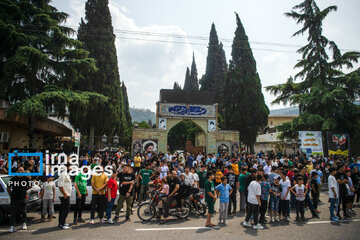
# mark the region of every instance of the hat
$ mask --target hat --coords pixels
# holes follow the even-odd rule
[[[276,176],[275,175],[274,180],[280,180],[280,176]]]

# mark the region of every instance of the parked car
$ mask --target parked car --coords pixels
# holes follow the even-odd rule
[[[5,218],[9,216],[11,208],[10,205],[10,197],[7,191],[7,187],[9,180],[14,176],[4,175],[0,175],[0,224],[4,223]],[[35,185],[31,187],[33,188],[28,189],[27,192],[27,196],[28,202],[27,207],[27,211],[36,211],[41,207],[40,190],[41,190],[39,186]]]

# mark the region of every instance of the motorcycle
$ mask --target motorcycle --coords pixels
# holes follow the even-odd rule
[[[206,210],[207,208],[205,203],[204,194],[198,191],[198,189],[196,189],[190,196],[190,203],[192,211],[202,216],[203,216],[206,214]]]
[[[155,190],[151,193],[151,197],[150,201],[148,201],[144,202],[139,205],[137,210],[137,214],[140,219],[144,221],[149,221],[155,217],[160,218],[164,211],[164,207],[159,198],[159,196],[160,192]],[[191,211],[191,207],[189,202],[184,200],[181,200],[179,206],[178,205],[177,200],[175,200],[170,204],[169,215],[174,216],[180,219],[184,219],[188,217],[190,215]]]

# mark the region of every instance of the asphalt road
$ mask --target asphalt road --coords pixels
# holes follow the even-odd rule
[[[85,211],[84,218],[87,223],[81,223],[75,226],[71,226],[73,215],[73,211],[68,215],[67,221],[71,228],[68,230],[59,230],[57,227],[57,217],[53,222],[47,223],[41,223],[39,213],[28,213],[28,231],[19,230],[22,226],[16,225],[16,232],[11,234],[7,232],[9,228],[8,223],[0,227],[0,240],[13,239],[34,239],[38,240],[61,239],[137,239],[156,240],[169,239],[173,240],[180,239],[184,240],[191,239],[205,239],[209,240],[230,239],[275,239],[279,240],[300,239],[342,240],[349,239],[360,239],[360,219],[356,216],[350,220],[332,224],[329,220],[329,213],[326,193],[322,193],[322,203],[319,208],[322,212],[319,219],[310,219],[311,214],[308,209],[305,214],[307,221],[303,223],[299,223],[295,222],[295,212],[291,212],[291,222],[282,221],[276,223],[266,224],[264,230],[254,230],[251,228],[246,228],[240,225],[244,220],[244,214],[238,214],[228,219],[227,226],[223,226],[214,228],[205,228],[205,218],[197,216],[192,216],[185,220],[171,219],[167,224],[160,224],[156,220],[146,223],[138,219],[135,211],[131,218],[131,222],[125,222],[124,212],[121,216],[120,221],[112,225],[99,223],[98,219],[94,225],[89,225],[89,210]],[[213,223],[217,223],[218,213],[213,217]],[[355,208],[360,213],[360,208]],[[218,206],[214,209],[218,210]]]

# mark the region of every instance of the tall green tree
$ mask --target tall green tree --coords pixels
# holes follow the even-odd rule
[[[225,52],[223,49],[223,45],[224,44],[220,43],[219,46],[217,53],[215,57],[215,64],[214,79],[215,85],[214,90],[215,102],[219,104],[219,112],[222,116],[223,114],[223,109],[224,107],[223,102],[223,97],[225,93],[223,92],[223,88],[225,81],[228,66],[227,65]]]
[[[122,94],[124,101],[124,110],[126,122],[127,126],[131,126],[132,124],[132,120],[129,108],[129,103],[128,98],[127,89],[124,82],[123,81],[121,86]]]
[[[219,41],[214,22],[211,27],[210,35],[209,38],[209,42],[207,60],[205,73],[203,76],[200,81],[201,86],[200,90],[205,90],[209,91],[214,92],[216,88],[215,75],[216,75],[215,71],[216,63],[216,55],[218,54],[219,48]]]
[[[176,82],[174,82],[173,89],[174,90],[181,90],[182,89],[180,85]]]
[[[190,84],[190,71],[188,67],[187,67],[185,75],[184,89],[183,87],[184,90],[189,90],[191,82]]]
[[[304,0],[303,2],[295,6],[291,12],[284,13],[286,16],[294,19],[298,24],[302,24],[302,28],[292,35],[295,36],[307,34],[308,43],[297,51],[303,56],[294,67],[301,70],[294,77],[290,77],[286,83],[270,86],[265,89],[278,97],[273,102],[273,104],[284,103],[294,105],[298,105],[300,109],[300,114],[293,122],[282,127],[287,137],[294,137],[299,130],[320,130],[324,131],[335,130],[350,132],[351,136],[358,136],[360,132],[360,107],[354,104],[355,100],[359,99],[360,95],[360,69],[346,74],[341,70],[345,67],[349,69],[354,68],[352,63],[358,62],[359,56],[359,52],[348,52],[342,53],[334,42],[327,39],[322,33],[324,20],[330,12],[338,10],[336,6],[330,6],[322,10],[319,8],[314,0]]]
[[[89,145],[94,147],[94,135],[101,135],[105,133],[109,135],[121,134],[126,128],[126,114],[124,108],[124,97],[121,90],[121,85],[115,43],[115,37],[113,30],[112,21],[107,0],[97,1],[99,0],[87,0],[85,7],[85,22],[82,18],[78,31],[78,39],[84,43],[84,47],[90,52],[90,56],[95,59],[98,70],[95,74],[87,75],[85,81],[80,81],[77,87],[83,90],[95,91],[104,95],[111,99],[108,104],[102,106],[95,109],[85,117],[81,119],[73,119],[75,123],[80,124],[82,132],[89,134]]]
[[[88,52],[81,48],[82,43],[69,37],[74,31],[70,28],[62,26],[68,16],[65,12],[60,12],[49,4],[50,0],[32,0],[24,1],[2,0],[0,6],[0,98],[7,100],[13,104],[7,113],[28,116],[30,124],[30,132],[29,136],[30,148],[36,148],[36,143],[34,137],[34,124],[36,119],[47,118],[47,110],[54,107],[59,117],[65,117],[66,107],[70,110],[71,116],[78,117],[84,114],[92,107],[107,102],[108,97],[91,92],[74,90],[74,85],[79,81],[85,81],[84,74],[94,73],[96,69],[94,60],[88,57]]]
[[[235,32],[235,35],[232,46],[232,58],[229,65],[229,69],[226,77],[223,90],[225,127],[229,129],[236,129],[240,131],[240,140],[250,147],[251,152],[254,152],[254,144],[259,130],[267,125],[269,110],[265,103],[261,88],[261,82],[256,67],[256,63],[246,34],[243,26],[237,13],[236,14],[237,28]]]

